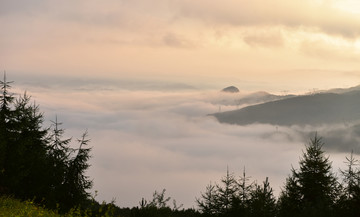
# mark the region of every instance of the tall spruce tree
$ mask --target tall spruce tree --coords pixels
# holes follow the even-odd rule
[[[218,197],[216,185],[210,183],[210,184],[206,186],[206,189],[204,193],[201,193],[201,198],[196,198],[196,202],[199,207],[199,208],[203,214],[210,216],[213,215],[219,215],[220,213],[218,205]]]
[[[327,156],[326,158],[322,149],[323,144],[320,138],[316,134],[315,136],[306,147],[306,150],[303,154],[302,158],[299,162],[300,166],[299,170],[292,169],[292,175],[287,180],[285,188],[280,196],[279,202],[280,208],[280,216],[315,216],[319,217],[324,216],[332,216],[334,204],[338,195],[338,184],[335,176],[332,171],[331,163]]]
[[[14,99],[13,95],[9,92],[9,88],[11,88],[10,84],[14,82],[10,81],[12,82],[7,81],[6,76],[6,72],[4,72],[4,77],[2,81],[0,81],[1,88],[0,101],[0,193],[5,193],[9,191],[6,177],[8,172],[7,167],[8,162],[7,159],[7,154],[9,151],[9,144],[8,140],[9,136],[9,125],[11,125],[11,120],[12,112],[10,106]]]
[[[274,217],[276,214],[276,200],[274,195],[273,194],[273,190],[270,186],[270,184],[268,180],[268,177],[265,178],[267,179],[263,182],[263,186],[259,185],[256,184],[254,190],[252,190],[250,195],[251,195],[249,203],[250,213],[249,217],[250,216],[255,217]]]
[[[341,171],[343,178],[343,191],[337,205],[339,216],[341,215],[351,217],[356,217],[360,216],[360,208],[359,210],[360,202],[360,175],[359,162],[353,155],[352,151],[350,157],[346,157],[347,169]]]
[[[4,80],[0,82],[1,86],[0,127],[0,172],[0,192],[9,193],[21,198],[42,198],[47,190],[43,184],[44,179],[39,177],[46,177],[44,173],[43,166],[45,165],[46,143],[45,139],[46,129],[41,129],[43,117],[36,105],[30,105],[30,98],[25,94],[15,99],[9,91],[11,82],[8,82],[4,72]]]
[[[82,205],[90,195],[87,191],[92,187],[92,182],[86,174],[85,174],[90,165],[88,162],[91,156],[90,157],[91,148],[87,147],[90,140],[87,137],[87,132],[84,132],[80,140],[78,138],[79,148],[74,150],[75,156],[70,159],[66,173],[64,186],[67,190],[67,200],[70,201],[69,208],[71,208],[71,205],[76,204]]]
[[[236,197],[234,198],[233,199],[231,208],[228,216],[241,216],[245,217],[250,215],[250,207],[251,193],[254,189],[254,182],[250,182],[250,177],[246,176],[246,171],[244,166],[242,177],[241,175],[239,179],[237,182],[238,187],[237,188]]]
[[[48,144],[47,155],[49,167],[49,178],[48,176],[49,184],[51,189],[48,194],[47,203],[54,208],[57,203],[63,204],[64,203],[71,203],[67,196],[67,190],[64,185],[69,163],[69,158],[73,151],[73,150],[70,146],[71,138],[63,138],[65,131],[61,127],[62,123],[58,122],[57,115],[54,122],[53,120],[50,132],[48,136]]]
[[[92,182],[85,174],[90,165],[88,161],[90,157],[91,148],[87,147],[89,141],[85,132],[79,141],[79,148],[70,148],[71,139],[62,139],[63,130],[58,128],[60,124],[56,120],[53,132],[49,135],[49,128],[43,128],[43,115],[35,103],[31,104],[31,99],[26,93],[16,98],[9,92],[11,82],[6,81],[6,75],[4,72],[4,80],[0,82],[1,87],[0,102],[0,194],[9,194],[21,199],[34,199],[38,202],[42,202],[48,206],[54,208],[58,204],[63,212],[73,207],[84,203],[89,197],[87,190],[92,187]]]
[[[14,103],[13,124],[11,131],[11,144],[9,148],[11,151],[7,154],[9,158],[8,170],[10,175],[12,178],[10,182],[13,187],[13,192],[22,198],[36,198],[40,200],[44,198],[50,188],[46,184],[46,177],[48,176],[46,167],[48,166],[46,161],[47,143],[47,129],[42,129],[43,119],[43,115],[39,111],[39,107],[35,104],[30,103],[31,98],[25,93],[17,98]]]
[[[84,133],[81,138],[76,141],[79,143],[79,148],[73,148],[71,145],[71,138],[63,138],[65,130],[60,127],[62,123],[58,122],[57,117],[55,121],[53,121],[52,131],[49,137],[48,154],[48,161],[51,166],[50,177],[51,192],[49,192],[48,201],[50,206],[54,206],[57,202],[61,204],[60,209],[63,212],[70,209],[75,205],[81,205],[85,204],[90,195],[87,191],[92,187],[92,181],[85,175],[86,171],[90,166],[88,162],[91,156],[90,157],[91,148],[87,147],[90,141],[87,137],[87,132]]]
[[[224,176],[221,180],[222,185],[217,185],[217,189],[218,194],[217,198],[218,200],[219,212],[222,213],[229,213],[230,211],[233,207],[235,201],[239,201],[236,199],[237,197],[239,186],[236,179],[235,178],[234,174],[229,172],[229,170],[227,167],[227,171],[226,176]]]

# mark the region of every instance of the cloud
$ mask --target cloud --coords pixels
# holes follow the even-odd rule
[[[348,129],[343,126],[326,126],[316,129],[310,126],[304,127],[283,127],[257,124],[246,126],[220,124],[214,119],[206,115],[218,110],[219,104],[228,109],[233,109],[237,106],[225,106],[228,102],[248,95],[244,94],[227,94],[211,91],[170,91],[103,89],[89,89],[85,91],[74,88],[69,89],[57,88],[37,88],[28,84],[27,89],[45,113],[46,124],[57,115],[66,130],[66,135],[79,137],[84,130],[88,128],[93,148],[89,174],[94,180],[95,185],[93,189],[99,191],[99,200],[117,199],[117,204],[121,206],[137,206],[142,197],[150,199],[153,191],[166,188],[169,195],[187,207],[195,207],[195,199],[210,181],[216,182],[225,174],[227,166],[239,176],[245,165],[248,175],[259,182],[268,177],[277,195],[293,164],[296,168],[302,150],[309,139],[309,135],[317,130],[326,138],[337,138],[340,143],[357,134],[355,130],[345,136],[341,134]],[[347,147],[340,147],[326,140],[327,147],[331,156],[349,149],[352,144],[348,143]],[[336,170],[339,164],[335,163]]]
[[[244,41],[251,46],[253,46],[258,47],[256,46],[265,47],[276,47],[283,46],[284,44],[284,39],[281,32],[269,32],[265,31],[261,33],[255,33],[249,34],[244,37]]]
[[[26,1],[17,1],[5,0],[0,2],[0,17],[4,16],[13,15],[11,14],[22,15],[33,16],[43,8],[43,5],[44,1],[38,0],[34,0],[30,2]]]
[[[310,39],[302,41],[300,44],[299,50],[309,56],[310,56],[322,59],[322,58],[327,59],[332,59],[338,61],[340,60],[345,61],[358,61],[359,59],[358,54],[357,56],[358,50],[354,45],[353,43],[349,44],[343,41],[339,41],[335,42],[327,40],[322,39],[318,38],[320,39]]]
[[[184,38],[180,36],[173,33],[168,33],[163,36],[163,41],[165,44],[166,45],[172,47],[192,48],[195,46],[191,41]]]
[[[51,26],[55,24],[56,28],[61,28],[64,33],[77,34],[75,29],[81,29],[89,34],[79,39],[89,38],[93,40],[105,39],[109,41],[118,41],[130,43],[130,37],[139,43],[139,36],[147,37],[148,43],[152,40],[163,40],[165,45],[184,45],[189,46],[189,42],[194,40],[198,43],[205,43],[198,34],[208,34],[208,28],[223,29],[231,27],[239,28],[254,27],[259,28],[286,27],[298,29],[306,29],[313,32],[322,32],[326,34],[341,36],[347,38],[357,38],[360,32],[359,23],[356,14],[343,11],[337,8],[334,1],[325,1],[321,3],[307,0],[305,1],[297,0],[290,2],[282,0],[269,1],[259,0],[252,1],[246,0],[226,0],[221,2],[201,0],[197,1],[180,1],[158,0],[155,8],[152,3],[140,0],[126,1],[118,1],[110,0],[99,2],[95,0],[87,1],[65,2],[39,1],[20,1],[15,2],[6,0],[2,2],[2,15],[14,18],[13,20],[4,20],[19,27],[19,19],[34,24],[40,20],[49,20],[49,25],[44,21],[42,25]],[[274,35],[266,36],[247,36],[247,41],[265,41],[267,45],[270,39],[274,39]],[[117,37],[111,37],[108,33],[112,35]],[[275,37],[277,42],[279,38]]]
[[[1,1],[0,25],[8,31],[0,31],[0,53],[1,65],[7,70],[31,74],[54,75],[65,74],[71,76],[107,77],[113,80],[155,77],[181,83],[191,83],[200,79],[202,84],[221,85],[234,80],[244,80],[243,85],[247,85],[254,80],[262,79],[263,83],[271,84],[277,88],[287,82],[278,82],[287,76],[298,79],[304,78],[302,74],[288,76],[286,72],[308,65],[315,68],[329,67],[339,70],[351,70],[358,67],[359,62],[357,58],[359,45],[356,39],[357,29],[357,21],[352,14],[341,11],[330,5],[321,5],[307,1],[267,1],[227,0],[223,2],[215,1],[174,1],[162,0],[156,1],[156,8],[153,2],[139,0],[129,1],[121,1],[109,0],[100,2],[96,0],[70,2],[38,1]],[[344,61],[326,61],[327,55]]]
[[[179,13],[183,16],[201,20],[207,24],[212,25],[254,26],[276,26],[280,25],[299,28],[302,27],[315,28],[327,34],[332,34],[342,36],[348,38],[355,38],[359,36],[359,23],[356,14],[352,14],[336,9],[328,0],[320,4],[314,1],[302,1],[298,0],[289,2],[284,0],[268,1],[259,0],[253,1],[244,0],[238,1],[232,0],[228,0],[220,2],[213,1],[211,2],[203,0],[204,1],[178,1]]]

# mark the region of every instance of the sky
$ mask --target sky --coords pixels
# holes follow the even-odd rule
[[[249,174],[260,182],[268,175],[277,194],[292,165],[296,165],[306,140],[297,126],[278,129],[269,125],[235,126],[221,124],[205,115],[219,111],[220,105],[223,110],[237,109],[228,102],[254,91],[268,91],[274,93],[304,93],[314,89],[344,88],[359,85],[360,78],[360,2],[356,0],[272,0],[225,0],[221,1],[209,0],[85,0],[65,1],[43,0],[0,0],[0,69],[7,71],[8,78],[15,81],[14,90],[18,94],[26,89],[43,110],[47,124],[57,115],[70,136],[79,137],[84,130],[88,129],[92,141],[93,151],[92,166],[88,174],[94,179],[94,189],[99,191],[98,199],[110,201],[114,196],[120,206],[136,206],[143,196],[149,198],[154,190],[166,189],[170,196],[189,207],[194,206],[194,201],[211,181],[217,181],[225,174],[227,166],[240,176],[245,165]],[[231,96],[218,93],[223,87],[234,85],[240,89],[240,94]],[[344,153],[331,153],[336,165],[342,165]],[[331,128],[315,129],[309,126],[306,132],[317,130],[326,135]]]
[[[153,1],[137,0],[80,0],[72,1],[34,0],[0,0],[0,23],[2,27],[0,46],[1,68],[10,72],[31,75],[64,76],[69,77],[136,80],[140,79],[168,82],[186,83],[202,88],[221,87],[230,83],[235,83],[243,89],[260,89],[266,87],[274,91],[289,90],[301,91],[307,88],[322,88],[350,86],[359,83],[360,25],[359,19],[360,3],[356,0],[296,0],[292,1],[278,0],[271,1],[259,0],[227,0],[223,1],[207,0],[157,0]]]

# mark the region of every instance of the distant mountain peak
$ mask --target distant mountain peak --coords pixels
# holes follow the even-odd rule
[[[222,92],[233,93],[238,93],[239,91],[240,90],[236,87],[234,86],[230,86],[228,87],[227,87],[223,89],[222,88]]]

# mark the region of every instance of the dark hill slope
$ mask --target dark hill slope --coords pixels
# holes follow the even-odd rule
[[[251,104],[255,104],[268,102],[278,100],[294,97],[296,95],[284,95],[282,96],[278,95],[274,95],[263,91],[259,91],[248,95],[237,100],[236,101],[237,105]]]
[[[329,93],[323,93],[312,95],[298,96],[281,100],[250,106],[237,110],[213,114],[220,122],[234,124],[245,125],[255,123],[265,123],[279,125],[319,125],[323,124],[351,122],[356,120],[360,120],[360,91],[352,91],[343,94]]]

